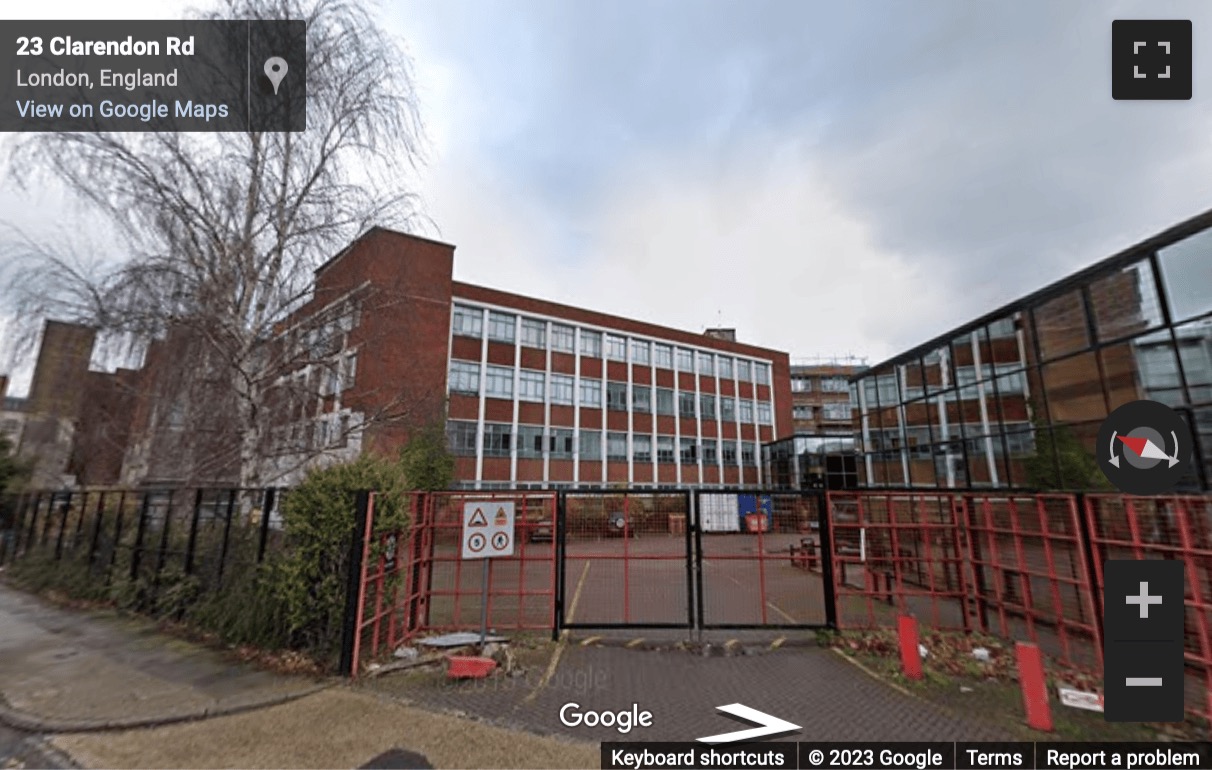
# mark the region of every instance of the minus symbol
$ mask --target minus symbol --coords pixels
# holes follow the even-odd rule
[[[1126,686],[1131,687],[1159,687],[1163,686],[1163,679],[1160,677],[1126,677]]]

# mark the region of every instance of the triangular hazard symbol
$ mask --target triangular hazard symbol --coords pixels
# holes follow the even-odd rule
[[[483,527],[487,526],[487,520],[481,509],[477,508],[470,519],[468,526],[479,527]]]
[[[498,526],[503,526],[507,524],[508,518],[505,509],[501,506],[496,514],[495,519],[495,524]]]

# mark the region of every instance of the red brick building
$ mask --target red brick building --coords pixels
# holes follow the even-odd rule
[[[280,327],[285,344],[306,351],[283,379],[279,406],[284,417],[269,451],[265,480],[292,484],[305,467],[355,455],[365,447],[389,452],[406,440],[410,427],[444,419],[461,486],[741,485],[761,483],[760,444],[792,432],[788,354],[734,342],[727,335],[686,332],[451,280],[454,246],[383,229],[373,229],[317,270],[313,298]],[[309,440],[313,446],[335,445],[300,464],[296,448]],[[289,399],[291,381],[300,384],[292,392],[321,395]],[[304,385],[318,377],[327,383],[318,390]]]

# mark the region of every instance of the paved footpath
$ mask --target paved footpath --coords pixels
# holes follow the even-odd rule
[[[224,653],[159,633],[152,623],[107,612],[66,611],[0,583],[0,767],[213,768],[346,768],[402,766],[381,755],[404,752],[420,767],[595,767],[599,756],[597,746],[507,731],[469,719],[427,712],[348,688],[343,680],[282,676],[236,662]]]

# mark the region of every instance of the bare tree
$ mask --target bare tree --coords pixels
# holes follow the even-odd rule
[[[37,325],[47,314],[97,326],[105,337],[145,342],[170,336],[183,344],[173,353],[187,367],[185,381],[173,381],[167,399],[185,399],[200,380],[213,386],[210,397],[192,401],[228,437],[192,471],[191,477],[221,475],[216,468],[238,465],[241,484],[260,483],[258,453],[264,450],[285,380],[296,388],[305,385],[286,376],[312,355],[312,349],[284,340],[282,324],[308,296],[313,269],[373,224],[408,229],[418,217],[415,196],[403,186],[418,162],[422,132],[408,59],[357,0],[226,0],[204,19],[306,19],[308,32],[307,131],[296,133],[51,133],[26,136],[13,151],[9,164],[14,180],[37,180],[49,174],[117,227],[130,258],[109,270],[28,242],[8,272],[7,286],[19,321]],[[387,409],[396,419],[406,408]]]

